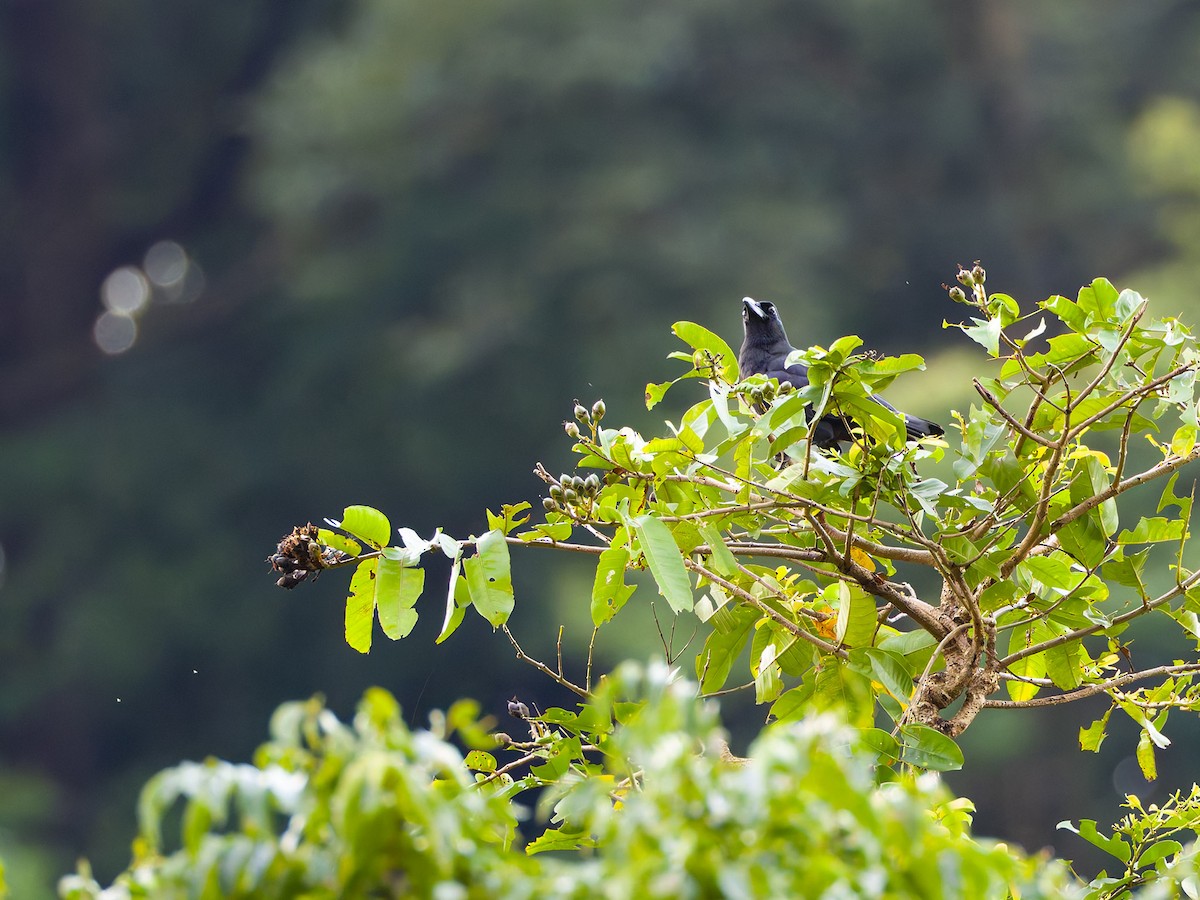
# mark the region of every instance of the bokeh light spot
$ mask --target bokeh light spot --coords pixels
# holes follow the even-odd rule
[[[179,243],[169,240],[162,240],[152,245],[145,254],[143,265],[146,275],[153,284],[162,288],[169,288],[181,282],[187,273],[189,261],[185,250]]]
[[[125,352],[133,346],[137,337],[137,324],[129,315],[112,311],[106,311],[97,318],[93,331],[94,339],[98,347],[104,352],[111,355]]]
[[[144,274],[137,267],[125,266],[112,271],[105,279],[101,288],[101,299],[108,312],[122,314],[127,317],[141,310],[150,299],[150,286]]]

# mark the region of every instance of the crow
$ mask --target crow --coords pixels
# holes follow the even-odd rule
[[[796,349],[790,344],[775,306],[771,302],[754,300],[748,297],[743,299],[742,314],[745,337],[738,356],[739,372],[742,379],[754,374],[762,374],[800,389],[809,386],[807,367],[800,363],[787,364],[787,357]],[[843,417],[828,412],[819,421],[813,432],[814,445],[823,449],[840,449],[839,442],[853,439],[849,422]],[[936,423],[905,413],[901,413],[879,396],[872,394],[872,399],[903,417],[909,441],[926,436],[942,436],[944,429]]]

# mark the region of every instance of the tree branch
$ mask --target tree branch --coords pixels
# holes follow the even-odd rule
[[[735,596],[764,615],[770,618],[795,636],[812,644],[825,653],[836,655],[842,659],[848,659],[848,652],[816,636],[789,619],[734,583],[730,582],[692,560],[685,558],[684,562],[686,567]]]
[[[984,401],[998,413],[1012,428],[1028,439],[1048,448],[1054,448],[1054,442],[1034,432],[1014,418],[1002,405],[996,396],[984,387],[978,377],[972,380],[973,385]]]
[[[1130,489],[1149,482],[1172,472],[1193,461],[1200,458],[1200,442],[1187,455],[1167,459],[1151,468],[1114,484],[1068,510],[1051,523],[1048,530],[1053,533],[1107,500],[1113,498]]]
[[[1096,376],[1080,393],[1077,401],[1070,405],[1071,409],[1075,407],[1094,391],[1109,373],[1119,356],[1120,352],[1129,340],[1133,331],[1142,317],[1147,307],[1147,301],[1144,299],[1132,316],[1128,325],[1124,330],[1119,340]]]
[[[529,664],[556,682],[584,699],[591,699],[591,693],[583,687],[575,684],[561,674],[556,672],[541,662],[527,655],[520,646],[506,624],[499,626],[514,648],[518,659]]]
[[[985,700],[984,708],[1009,709],[1024,709],[1059,705],[1096,695],[1127,684],[1163,675],[1173,675],[1200,672],[1200,663],[1162,666],[1134,673],[1128,673],[1101,683],[1087,685],[1066,693],[1024,701],[1000,700]]]
[[[1167,603],[1200,582],[1200,569],[1171,589],[1153,600],[1143,603],[1129,612],[1116,616],[1107,624],[1099,623],[1064,634],[1009,655],[999,662],[1000,667],[1007,668],[1017,661],[1055,647],[1135,619]]]
[[[1072,439],[1077,437],[1093,424],[1136,397],[1146,397],[1162,386],[1183,373],[1195,368],[1195,364],[1188,364],[1179,367],[1142,385],[1129,390],[1119,398],[1064,433]]]

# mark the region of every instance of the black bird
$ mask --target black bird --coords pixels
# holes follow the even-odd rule
[[[744,379],[753,374],[763,374],[800,389],[809,386],[807,367],[800,363],[786,364],[787,357],[796,349],[790,344],[776,308],[771,302],[754,300],[748,297],[743,300],[742,314],[745,336],[738,358],[740,377]],[[821,418],[813,432],[815,446],[825,449],[838,449],[839,442],[853,439],[847,419],[828,413]],[[872,399],[903,417],[908,439],[913,440],[926,436],[942,436],[944,429],[936,423],[905,413],[901,413],[879,396],[872,394]]]

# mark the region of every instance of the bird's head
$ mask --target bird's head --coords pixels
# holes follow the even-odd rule
[[[758,301],[746,296],[743,300],[742,316],[744,324],[748,326],[754,321],[768,322],[773,319],[778,321],[778,313],[773,303],[766,301]]]
[[[747,297],[742,300],[742,315],[745,332],[748,339],[761,346],[785,345],[787,340],[782,323],[775,305],[768,301],[758,301]]]

